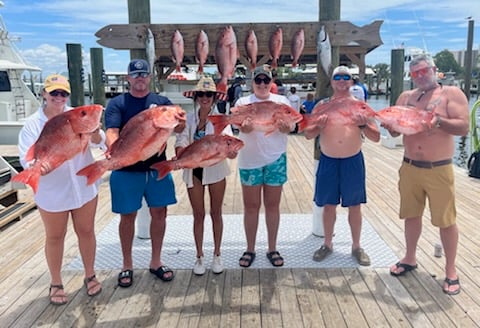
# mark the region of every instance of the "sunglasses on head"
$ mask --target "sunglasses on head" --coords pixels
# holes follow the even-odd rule
[[[272,80],[268,77],[266,77],[262,78],[258,76],[254,78],[255,83],[258,85],[259,85],[263,82],[265,84],[269,84],[271,81]]]
[[[207,92],[201,91],[197,91],[196,94],[198,97],[202,97],[206,96],[206,97],[210,98],[214,96],[214,92],[210,91],[205,91]]]
[[[69,93],[65,91],[61,90],[54,90],[50,92],[49,91],[50,96],[55,97],[60,95],[61,97],[66,98],[69,96]]]
[[[145,78],[149,76],[149,73],[145,72],[141,72],[139,73],[135,73],[129,74],[129,76],[135,79],[136,78],[140,77]]]
[[[345,81],[351,80],[351,76],[347,74],[339,75],[341,74],[337,74],[333,76],[333,80],[338,81],[343,79]]]
[[[410,72],[411,78],[416,78],[421,74],[422,76],[428,73],[431,67],[431,66],[423,68],[413,71]]]

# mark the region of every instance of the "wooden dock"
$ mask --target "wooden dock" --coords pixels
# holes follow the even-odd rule
[[[118,288],[116,282],[121,263],[114,269],[96,271],[103,284],[103,292],[95,298],[88,298],[83,285],[83,272],[74,270],[63,271],[64,284],[69,297],[69,304],[59,307],[49,305],[48,298],[49,275],[44,256],[44,230],[37,210],[33,211],[22,220],[11,224],[0,230],[0,245],[2,252],[0,258],[0,327],[230,327],[478,327],[480,322],[480,236],[478,232],[480,180],[469,178],[465,169],[456,168],[457,209],[460,234],[457,262],[463,292],[451,298],[442,292],[444,258],[433,258],[434,245],[439,240],[438,231],[429,223],[429,213],[425,214],[423,232],[418,251],[418,270],[399,279],[390,275],[388,267],[365,267],[316,269],[306,268],[252,269],[228,269],[220,276],[209,273],[200,277],[194,276],[190,270],[177,270],[175,279],[167,284],[155,278],[146,270],[135,269],[135,284],[129,289]],[[368,204],[363,206],[363,216],[398,257],[404,253],[403,223],[397,218],[399,200],[397,186],[398,172],[403,152],[402,148],[390,149],[367,141],[364,146],[367,169]],[[313,144],[300,135],[290,135],[289,139],[288,158],[289,180],[285,186],[281,206],[281,213],[311,213],[314,175]],[[231,165],[235,173],[228,178],[224,209],[225,214],[242,214],[241,190],[235,160]],[[116,215],[111,213],[108,183],[102,183],[95,230],[100,233]],[[174,172],[179,203],[169,208],[169,215],[187,215],[192,212],[179,172]],[[76,237],[70,226],[65,246],[64,266],[79,256]],[[297,252],[312,252],[299,248]]]

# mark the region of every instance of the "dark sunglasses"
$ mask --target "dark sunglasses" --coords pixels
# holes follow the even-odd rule
[[[50,92],[49,91],[50,96],[55,97],[59,96],[59,95],[64,98],[67,98],[70,94],[68,92],[61,90],[54,90]]]
[[[206,96],[206,97],[210,98],[214,96],[214,92],[210,91],[205,92],[201,91],[197,91],[196,94],[198,97],[202,97]]]
[[[345,81],[351,80],[351,76],[347,74],[340,75],[338,74],[333,76],[333,80],[338,81],[343,79]]]
[[[254,80],[257,85],[259,85],[263,82],[265,84],[269,84],[271,81],[272,80],[268,77],[260,78],[262,77],[255,77],[255,79]]]
[[[135,79],[139,77],[145,78],[149,76],[149,73],[143,72],[139,72],[141,73],[135,73],[129,74],[129,76]]]

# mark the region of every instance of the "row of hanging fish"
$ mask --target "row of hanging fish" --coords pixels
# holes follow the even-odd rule
[[[215,47],[214,57],[221,77],[219,87],[226,87],[228,79],[232,77],[234,73],[237,60],[239,56],[239,51],[237,45],[237,39],[233,27],[229,25],[224,28],[218,38]],[[317,47],[317,54],[321,59],[322,67],[328,76],[331,67],[331,47],[329,38],[324,26],[322,26],[318,34]],[[209,41],[208,36],[205,31],[201,30],[197,35],[195,43],[195,59],[199,66],[198,72],[202,73],[209,54]],[[270,36],[268,46],[272,69],[277,68],[283,46],[283,31],[281,27],[277,27]],[[172,59],[176,66],[176,70],[180,72],[184,54],[184,40],[180,30],[175,30],[171,38],[171,49]],[[290,50],[292,61],[292,67],[297,67],[305,44],[305,33],[303,28],[299,28],[294,34],[291,40],[290,46]],[[247,34],[244,41],[245,52],[250,63],[250,69],[254,69],[257,65],[258,47],[257,38],[253,29],[250,29]],[[151,40],[150,29],[147,40]],[[153,41],[150,41],[150,50]]]

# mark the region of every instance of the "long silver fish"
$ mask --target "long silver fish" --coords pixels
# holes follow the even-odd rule
[[[156,58],[155,51],[155,40],[154,36],[152,32],[148,27],[147,29],[147,36],[145,41],[147,61],[148,61],[152,74],[154,74],[154,67],[155,69],[154,63]]]
[[[327,76],[330,76],[331,64],[332,59],[331,50],[331,46],[328,34],[325,29],[323,24],[318,34],[317,47],[317,55],[320,59],[321,64],[324,71]]]

